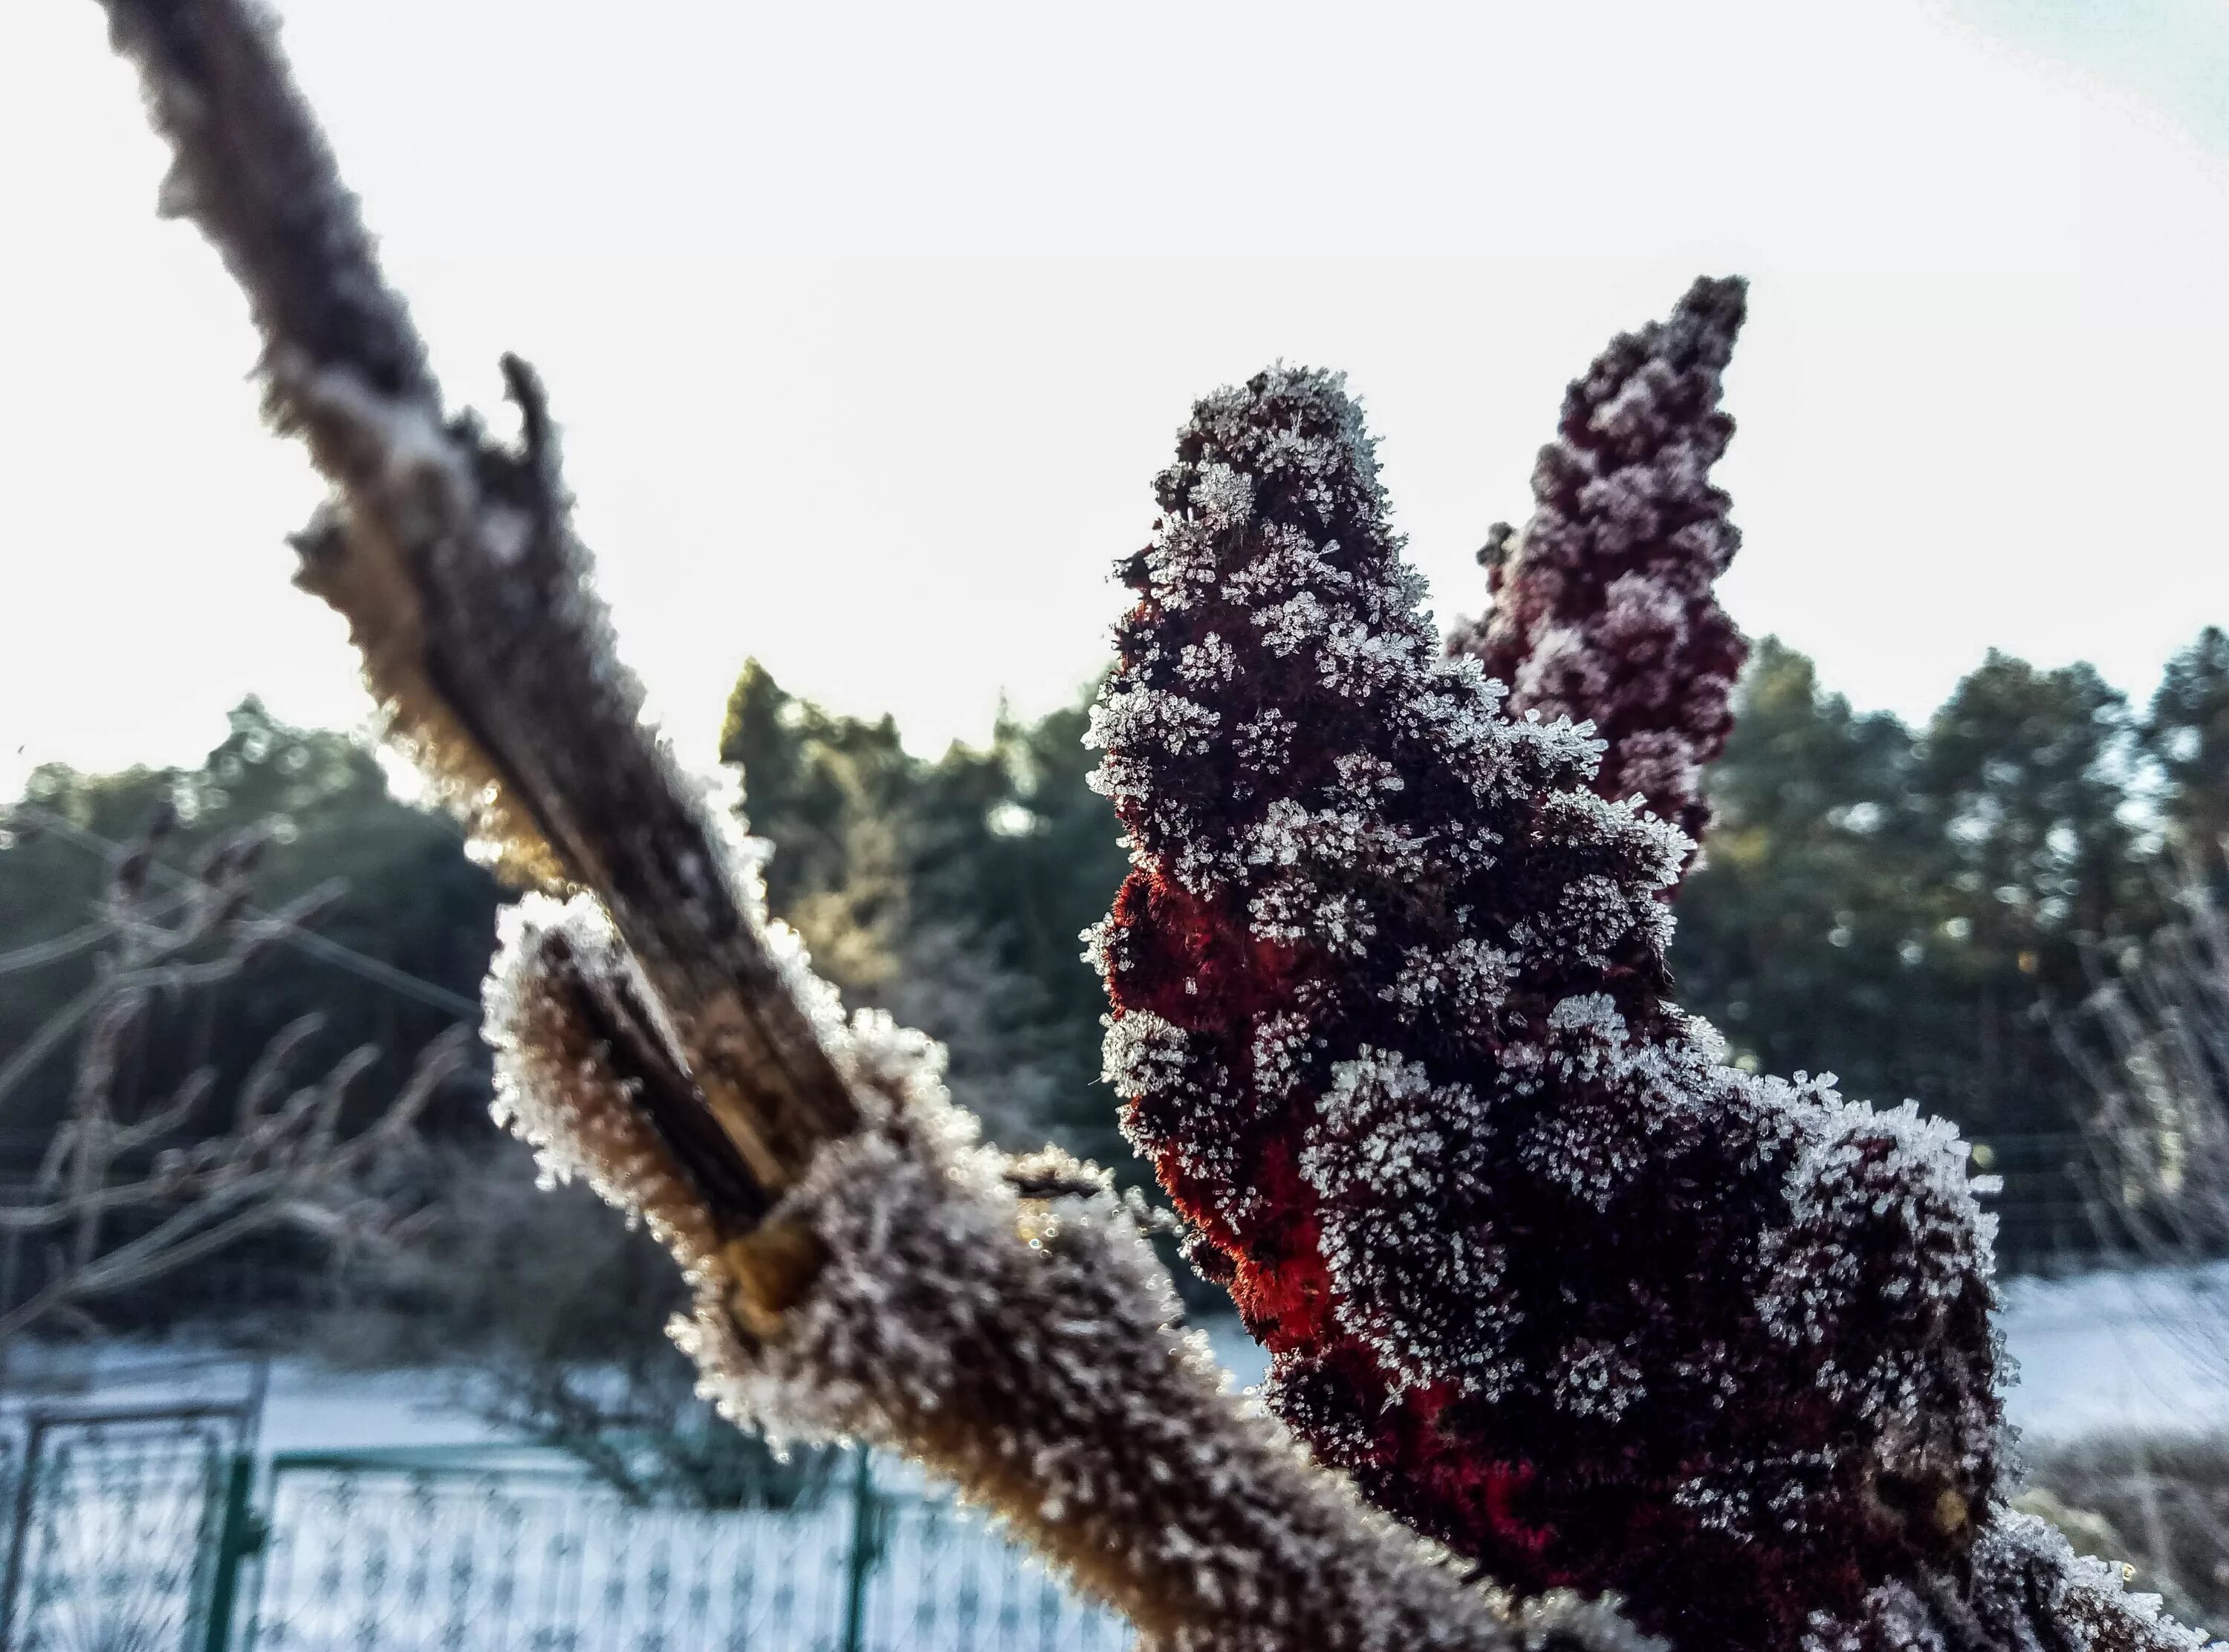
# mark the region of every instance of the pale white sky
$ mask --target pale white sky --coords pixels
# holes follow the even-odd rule
[[[1699,271],[1748,273],[1753,311],[1727,389],[1742,430],[1721,472],[1748,540],[1725,598],[1752,632],[1779,631],[1859,702],[1921,715],[1994,644],[2050,664],[2086,656],[2137,694],[2202,623],[2229,620],[2221,490],[2229,418],[2229,0],[1759,0],[1759,3],[1268,4],[591,4],[555,0],[293,0],[286,38],[457,398],[491,402],[499,349],[536,360],[567,428],[572,477],[626,645],[686,749],[704,750],[739,662],[755,652],[788,684],[847,710],[896,710],[917,748],[984,733],[1001,689],[1030,711],[1066,698],[1097,666],[1120,599],[1105,571],[1148,529],[1151,480],[1192,396],[1279,357],[1345,368],[1370,408],[1398,514],[1444,618],[1479,603],[1472,552],[1493,519],[1518,515],[1564,384],[1614,331],[1661,312]],[[90,0],[0,4],[0,789],[37,759],[191,761],[222,734],[222,710],[252,688],[296,720],[351,723],[363,710],[337,622],[289,587],[284,542],[318,495],[302,457],[256,427],[244,311],[198,238],[151,213],[161,160]]]

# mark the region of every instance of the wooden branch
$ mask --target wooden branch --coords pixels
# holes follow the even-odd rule
[[[1084,1166],[1019,1169],[982,1149],[943,1093],[935,1047],[871,1015],[845,1021],[831,993],[767,926],[755,863],[642,720],[640,688],[619,663],[569,515],[543,393],[523,362],[503,363],[523,439],[499,448],[470,417],[446,419],[421,345],[260,18],[244,0],[103,0],[176,158],[167,202],[202,227],[247,291],[262,337],[267,407],[335,485],[333,503],[300,538],[301,582],[344,614],[393,728],[503,868],[545,890],[512,910],[489,1001],[502,1112],[559,1174],[577,1173],[651,1223],[697,1285],[697,1314],[681,1335],[731,1412],[806,1432],[862,1434],[948,1474],[1166,1646],[1208,1649],[1510,1649],[1530,1638],[1620,1649],[1636,1639],[1609,1610],[1555,1599],[1520,1612],[1314,1468],[1279,1430],[1227,1393],[1128,1213]]]
[[[242,4],[119,3],[108,6],[115,43],[141,67],[151,114],[176,151],[165,203],[200,224],[248,295],[263,341],[267,406],[281,429],[299,430],[338,493],[337,507],[299,538],[303,582],[344,615],[399,737],[447,788],[500,861],[545,885],[593,887],[607,904],[672,1024],[697,1082],[749,1177],[771,1195],[796,1180],[817,1145],[857,1126],[851,1098],[780,978],[709,810],[642,725],[639,685],[613,659],[604,609],[588,589],[542,391],[524,363],[507,359],[504,372],[524,425],[522,446],[499,449],[468,419],[445,424],[423,345],[373,259],[369,240],[306,109],[287,80],[267,23]]]

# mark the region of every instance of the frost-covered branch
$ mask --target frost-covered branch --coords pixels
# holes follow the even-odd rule
[[[1190,1247],[1273,1353],[1270,1405],[1376,1502],[1518,1586],[1620,1591],[1639,1623],[1688,1644],[1761,1648],[2179,1644],[2042,1534],[2001,1515],[1989,1237],[1955,1132],[1906,1107],[1884,1114],[1840,1100],[1828,1079],[1759,1079],[1719,1065],[1716,1038],[1667,999],[1667,887],[1686,847],[1677,829],[1594,791],[1595,747],[1564,722],[1513,720],[1474,657],[1442,658],[1386,517],[1370,437],[1335,376],[1279,368],[1199,402],[1157,488],[1161,522],[1124,573],[1139,601],[1117,631],[1121,661],[1095,717],[1101,772],[1131,837],[1135,868],[1090,943],[1114,1001],[1105,1060],[1132,1134],[1193,1228]]]
[[[286,76],[268,22],[243,0],[115,0],[107,7],[117,46],[139,66],[151,114],[175,151],[164,204],[192,218],[224,255],[261,330],[267,406],[279,428],[300,433],[336,490],[334,503],[299,539],[301,582],[344,614],[398,740],[466,816],[485,852],[519,876],[598,889],[657,991],[699,1085],[749,1177],[769,1196],[800,1175],[816,1145],[857,1124],[849,1096],[787,992],[711,817],[717,811],[642,727],[640,685],[614,661],[605,611],[587,580],[542,391],[530,368],[507,358],[504,372],[524,428],[516,447],[494,444],[471,414],[446,419],[421,342],[373,258],[370,241],[307,109]]]
[[[164,816],[118,859],[92,931],[93,981],[40,1027],[0,1071],[0,1098],[74,1039],[79,1049],[64,1111],[29,1183],[0,1198],[0,1231],[10,1257],[0,1303],[0,1341],[45,1321],[87,1316],[93,1304],[182,1271],[254,1235],[292,1229],[322,1241],[378,1239],[398,1213],[373,1187],[382,1160],[407,1142],[439,1085],[461,1066],[467,1029],[460,1028],[426,1047],[404,1084],[364,1121],[344,1117],[352,1087],[377,1058],[376,1047],[358,1047],[307,1084],[292,1077],[300,1051],[319,1026],[313,1015],[284,1028],[264,1049],[233,1099],[226,1128],[209,1131],[206,1113],[217,1101],[215,1071],[197,1067],[171,1095],[145,1104],[121,1080],[161,999],[221,989],[268,946],[292,937],[334,892],[321,887],[269,915],[248,908],[247,879],[264,838],[252,832],[221,840],[189,876],[155,875],[170,823]],[[53,961],[52,949],[19,953]]]
[[[856,1433],[947,1472],[1166,1646],[1208,1649],[1500,1649],[1546,1640],[1611,1652],[1634,1638],[1613,1615],[1557,1597],[1519,1609],[1463,1577],[1429,1545],[1371,1513],[1224,1388],[1199,1344],[1176,1329],[1174,1303],[1127,1209],[1085,1166],[1009,1160],[980,1147],[942,1093],[934,1047],[872,1014],[847,1018],[786,933],[767,921],[755,854],[642,722],[640,690],[618,662],[576,539],[540,387],[522,363],[504,364],[524,438],[499,446],[468,416],[446,418],[419,343],[260,15],[242,0],[106,0],[117,42],[140,67],[154,118],[177,153],[168,200],[214,240],[252,301],[273,420],[302,436],[334,489],[333,505],[300,540],[302,582],[344,614],[395,733],[472,824],[484,852],[543,891],[512,911],[487,1004],[504,1115],[557,1175],[580,1174],[658,1232],[697,1285],[697,1313],[678,1332],[729,1412],[794,1434]]]
[[[1184,1333],[1169,1282],[1107,1176],[1053,1149],[1017,1160],[978,1143],[974,1121],[944,1096],[936,1047],[870,1011],[845,1021],[827,991],[800,977],[833,1058],[859,1098],[870,1127],[831,1147],[742,1245],[767,1258],[813,1257],[812,1277],[789,1301],[736,1303],[725,1251],[682,1162],[648,1124],[644,1094],[678,1077],[642,1066],[611,1029],[611,1008],[641,991],[621,946],[593,900],[530,898],[510,914],[489,996],[489,1034],[498,1050],[498,1109],[557,1175],[584,1177],[609,1201],[641,1215],[696,1285],[695,1313],[675,1330],[725,1412],[794,1434],[862,1437],[903,1450],[955,1482],[1164,1646],[1223,1649],[1511,1647],[1529,1636],[1606,1649],[1639,1644],[1612,1613],[1554,1597],[1520,1608],[1461,1581],[1437,1554],[1314,1467],[1274,1423],[1237,1408],[1198,1333]]]
[[[1699,279],[1665,320],[1618,336],[1566,392],[1557,439],[1541,450],[1534,474],[1535,512],[1520,534],[1497,524],[1479,557],[1487,572],[1491,608],[1483,618],[1457,626],[1449,647],[1478,657],[1488,676],[1508,686],[1510,712],[1591,722],[1606,747],[1590,784],[1612,801],[1634,797],[1699,842],[1709,820],[1701,774],[1720,752],[1731,727],[1731,696],[1748,646],[1712,593],[1740,542],[1725,495],[1708,477],[1731,439],[1734,421],[1719,409],[1720,381],[1746,311],[1744,281]]]

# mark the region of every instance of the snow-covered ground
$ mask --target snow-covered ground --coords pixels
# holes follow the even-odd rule
[[[2229,1264],[2201,1269],[2091,1273],[2064,1280],[2022,1279],[2007,1283],[2001,1322],[2017,1373],[2006,1402],[2010,1420],[2031,1436],[2060,1438],[2118,1428],[2163,1432],[2229,1427]]]
[[[120,1344],[91,1349],[18,1351],[0,1410],[97,1399],[100,1407],[243,1399],[263,1383],[260,1443],[265,1455],[403,1450],[406,1458],[299,1460],[262,1484],[271,1535],[242,1606],[260,1647],[279,1652],[473,1646],[745,1644],[775,1652],[825,1652],[853,1610],[870,1652],[956,1652],[986,1642],[1044,1652],[1112,1652],[1129,1639],[1116,1620],[1081,1603],[979,1519],[953,1508],[902,1463],[877,1463],[883,1558],[855,1589],[848,1570],[860,1535],[848,1495],[784,1514],[634,1508],[543,1458],[513,1451],[424,1455],[427,1448],[500,1444],[494,1432],[458,1407],[453,1378],[440,1371],[342,1372],[284,1359],[258,1373],[236,1360]],[[2229,1391],[2192,1332],[2229,1303],[2229,1267],[2197,1273],[2107,1274],[2008,1285],[2002,1322],[2019,1378],[2007,1397],[2011,1418],[2032,1436],[2067,1437],[2099,1430],[2229,1427]],[[55,1516],[35,1523],[23,1598],[37,1644],[116,1643],[122,1630],[175,1639],[184,1631],[208,1507],[205,1462],[194,1447],[138,1462],[131,1476],[109,1482],[91,1445]],[[1264,1360],[1233,1321],[1209,1324],[1210,1340],[1241,1387],[1259,1381]]]
[[[2030,1437],[2063,1438],[2106,1430],[2175,1431],[2229,1426],[2229,1265],[2203,1270],[2091,1273],[2058,1281],[2027,1278],[2007,1282],[2000,1322],[2017,1376],[2006,1395],[2008,1419]],[[1208,1327],[1218,1356],[1243,1386],[1260,1381],[1266,1358],[1236,1322],[1224,1319]],[[2205,1357],[2202,1328],[2209,1322],[2221,1326],[2218,1366]]]
[[[2093,1273],[2059,1281],[2021,1279],[2007,1284],[2001,1322],[2018,1375],[2007,1397],[2009,1418],[2028,1434],[2055,1438],[2117,1428],[2168,1431],[2229,1425],[2229,1265],[2204,1271]],[[376,1447],[423,1447],[491,1443],[498,1436],[456,1406],[451,1380],[440,1371],[349,1372],[283,1358],[270,1366],[260,1439],[267,1452]],[[105,1401],[157,1401],[185,1392],[212,1399],[241,1392],[243,1378],[236,1363],[212,1362],[204,1376],[180,1371],[174,1354],[121,1346],[69,1361]],[[1266,1360],[1234,1319],[1205,1324],[1216,1352],[1242,1388],[1261,1380]],[[2194,1332],[2218,1313],[2224,1328],[2222,1365],[2212,1369]]]

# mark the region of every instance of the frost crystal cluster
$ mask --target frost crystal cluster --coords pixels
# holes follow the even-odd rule
[[[1534,474],[1535,511],[1520,535],[1498,524],[1482,553],[1492,605],[1485,618],[1457,628],[1449,647],[1478,657],[1488,676],[1509,686],[1511,711],[1591,722],[1606,746],[1593,787],[1611,799],[1635,797],[1699,841],[1707,820],[1701,772],[1720,752],[1731,726],[1731,695],[1747,645],[1712,592],[1740,544],[1725,494],[1708,477],[1731,439],[1734,422],[1719,408],[1720,381],[1745,312],[1743,281],[1699,279],[1666,319],[1617,337],[1566,392],[1557,439],[1541,450]]]
[[[1374,1502],[1517,1588],[1619,1591],[1639,1624],[1693,1647],[1886,1646],[1885,1615],[1960,1596],[1999,1482],[1989,1228],[1950,1126],[1842,1101],[1829,1078],[1758,1079],[1718,1064],[1716,1038],[1667,999],[1667,888],[1691,845],[1674,826],[1596,792],[1598,744],[1564,720],[1513,718],[1475,656],[1442,654],[1386,517],[1370,439],[1339,377],[1279,368],[1199,402],[1157,488],[1159,522],[1121,572],[1136,595],[1093,733],[1135,863],[1109,918],[1086,936],[1112,996],[1105,1060],[1129,1131],[1189,1223],[1188,1251],[1272,1352],[1269,1405]],[[1707,360],[1738,290],[1723,290],[1651,347]],[[1638,429],[1676,388],[1633,359],[1626,405],[1606,378],[1583,407],[1627,405]]]
[[[775,1318],[736,1311],[735,1257],[682,1164],[646,1117],[644,1089],[588,1005],[645,1002],[627,954],[593,900],[530,896],[504,917],[503,950],[487,988],[487,1035],[498,1055],[498,1117],[535,1146],[550,1178],[581,1178],[665,1242],[696,1288],[696,1309],[672,1332],[703,1372],[703,1389],[736,1422],[794,1437],[858,1437],[915,1456],[991,1507],[1172,1652],[1284,1652],[1304,1646],[1363,1652],[1518,1652],[1551,1639],[1583,1652],[1645,1652],[1648,1644],[1609,1609],[1558,1595],[1521,1604],[1464,1579],[1445,1554],[1371,1508],[1318,1468],[1273,1418],[1235,1402],[1202,1335],[1185,1331],[1168,1279],[1108,1176],[1053,1149],[1016,1160],[978,1142],[975,1122],[944,1095],[938,1047],[871,1011],[845,1018],[793,948],[784,948],[796,989],[812,999],[829,1051],[862,1099],[868,1127],[826,1148],[741,1249],[809,1259],[809,1277]]]

